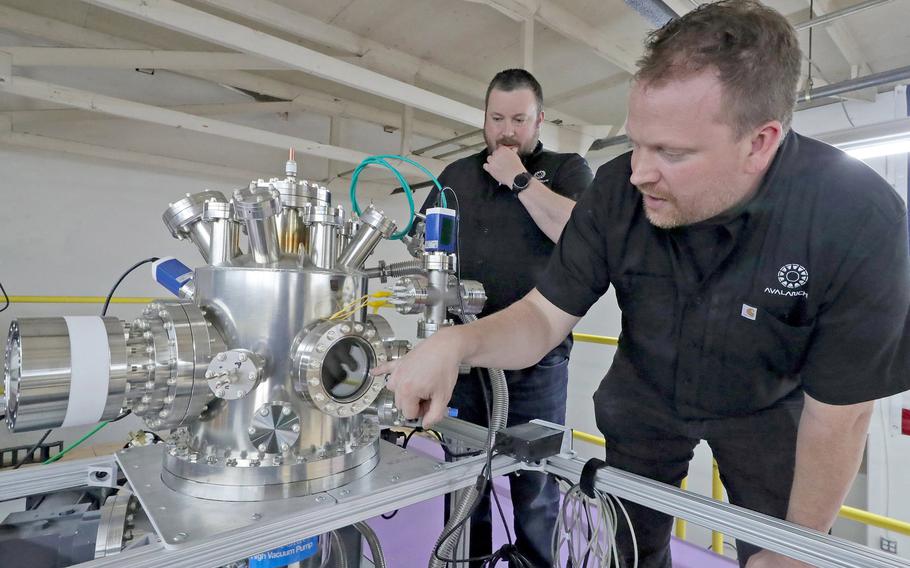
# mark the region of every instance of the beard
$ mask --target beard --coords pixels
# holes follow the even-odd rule
[[[521,157],[526,157],[531,155],[535,149],[537,145],[539,137],[539,128],[534,130],[534,135],[526,143],[522,143],[514,137],[503,136],[494,141],[485,134],[484,137],[489,151],[491,152],[502,146],[512,146],[518,148],[518,155]]]
[[[694,224],[710,219],[736,206],[743,198],[723,188],[717,188],[713,191],[707,191],[694,200],[690,199],[685,205],[680,203],[676,197],[656,191],[654,184],[644,184],[637,187],[642,194],[642,203],[645,214],[651,224],[662,229],[671,229]],[[648,208],[646,195],[664,200],[659,210]]]

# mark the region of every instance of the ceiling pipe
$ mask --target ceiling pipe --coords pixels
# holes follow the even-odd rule
[[[821,16],[804,21],[793,25],[797,31],[805,30],[820,25],[826,24],[841,18],[893,1],[894,0],[866,0],[868,1],[858,3],[843,9],[827,13]]]
[[[632,8],[650,23],[654,28],[660,28],[669,21],[680,16],[673,10],[662,0],[624,0],[626,4]]]
[[[910,66],[890,70],[815,88],[797,98],[796,103],[804,103],[826,97],[830,97],[867,88],[880,86],[886,84],[898,82],[910,79]],[[588,152],[598,151],[611,146],[629,143],[629,138],[625,134],[593,140]]]

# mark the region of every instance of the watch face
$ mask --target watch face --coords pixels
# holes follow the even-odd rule
[[[518,192],[527,188],[531,180],[531,176],[528,172],[524,172],[517,175],[514,179],[512,187],[512,191]]]

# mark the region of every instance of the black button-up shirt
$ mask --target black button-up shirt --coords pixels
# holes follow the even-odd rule
[[[715,218],[692,226],[667,231],[654,226],[646,219],[640,193],[630,184],[631,154],[620,156],[599,169],[590,190],[579,201],[537,289],[565,312],[581,317],[612,283],[622,312],[622,332],[617,354],[600,390],[619,395],[638,384],[669,401],[683,418],[705,419],[748,414],[771,406],[801,389],[817,400],[832,404],[851,404],[894,394],[910,388],[910,338],[907,333],[910,304],[910,262],[906,205],[888,184],[864,164],[823,143],[791,133],[785,139],[757,193],[745,203]]]
[[[462,278],[479,280],[484,286],[488,300],[481,315],[488,315],[509,306],[529,292],[544,269],[555,244],[542,232],[519,199],[510,189],[501,185],[482,168],[490,152],[485,149],[478,153],[458,160],[448,165],[439,177],[440,183],[453,189],[457,194],[460,209],[459,260]],[[573,200],[577,199],[592,181],[593,174],[585,159],[575,153],[558,153],[544,150],[539,141],[534,152],[521,160],[527,170],[552,191]],[[424,203],[421,212],[436,205],[439,192],[434,188]],[[553,351],[567,356],[571,347],[570,337]],[[454,208],[456,202],[448,195],[448,206]]]

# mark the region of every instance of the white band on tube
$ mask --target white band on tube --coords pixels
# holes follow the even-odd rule
[[[71,377],[68,404],[62,427],[99,423],[103,414],[107,400],[111,357],[107,333],[103,319],[97,316],[65,316],[70,344]]]

